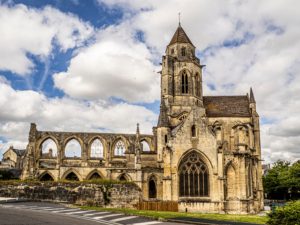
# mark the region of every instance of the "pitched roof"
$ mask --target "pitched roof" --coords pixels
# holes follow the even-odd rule
[[[208,117],[247,117],[251,116],[249,106],[249,100],[247,96],[246,95],[244,96],[203,96],[203,103],[206,110],[206,113]]]
[[[177,43],[188,43],[194,46],[189,38],[186,34],[182,27],[180,26],[182,25],[179,25],[171,40],[169,44],[170,45]]]

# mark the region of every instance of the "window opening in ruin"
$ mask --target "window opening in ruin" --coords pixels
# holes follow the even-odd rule
[[[148,141],[143,140],[142,142],[141,140],[142,151],[145,152],[149,152],[150,151],[150,147],[148,143],[146,142]]]
[[[99,140],[98,138],[94,140],[91,146],[91,150],[90,157],[93,158],[103,158],[103,145],[101,141],[100,142],[100,138]]]
[[[79,181],[79,179],[75,173],[74,172],[70,172],[66,177],[65,179],[68,180]]]
[[[166,135],[164,137],[165,141],[165,145],[168,141],[168,136]]]
[[[44,141],[43,142],[41,148],[41,153],[43,157],[51,158],[56,157],[57,157],[57,146],[55,142],[50,138],[48,138]]]
[[[72,158],[80,158],[81,156],[81,146],[79,142],[75,139],[71,139],[70,142],[69,140],[65,147],[65,157]]]
[[[207,166],[205,164],[200,158],[200,154],[194,151],[185,156],[184,158],[181,162],[180,164],[179,171],[179,193],[180,197],[199,197],[208,196],[209,190],[209,178]]]
[[[125,156],[126,147],[125,146],[124,142],[121,140],[119,140],[115,145],[115,147],[114,152],[115,156]]]
[[[187,94],[188,92],[188,76],[186,72],[187,71],[183,71],[182,75],[181,76],[181,88],[182,94]]]
[[[149,198],[156,198],[157,196],[156,184],[154,180],[153,179],[152,177],[149,181],[148,187],[149,191],[148,190],[149,194]]]

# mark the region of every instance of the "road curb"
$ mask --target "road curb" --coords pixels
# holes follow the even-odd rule
[[[7,199],[0,199],[0,204],[10,203],[21,202],[26,202],[30,200],[25,199],[13,198],[9,198]]]

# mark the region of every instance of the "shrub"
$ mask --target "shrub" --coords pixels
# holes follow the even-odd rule
[[[268,219],[267,224],[272,225],[300,225],[300,200],[297,201],[289,202],[288,201],[287,205],[279,207],[276,207],[272,212],[268,214]]]

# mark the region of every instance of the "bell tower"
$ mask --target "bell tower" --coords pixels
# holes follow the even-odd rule
[[[200,61],[195,55],[195,47],[179,23],[179,25],[166,49],[166,55],[162,57],[161,86],[161,111],[158,126],[167,126],[167,115],[172,116],[191,111],[192,108],[197,107],[203,108],[202,85],[202,66],[200,65]]]

